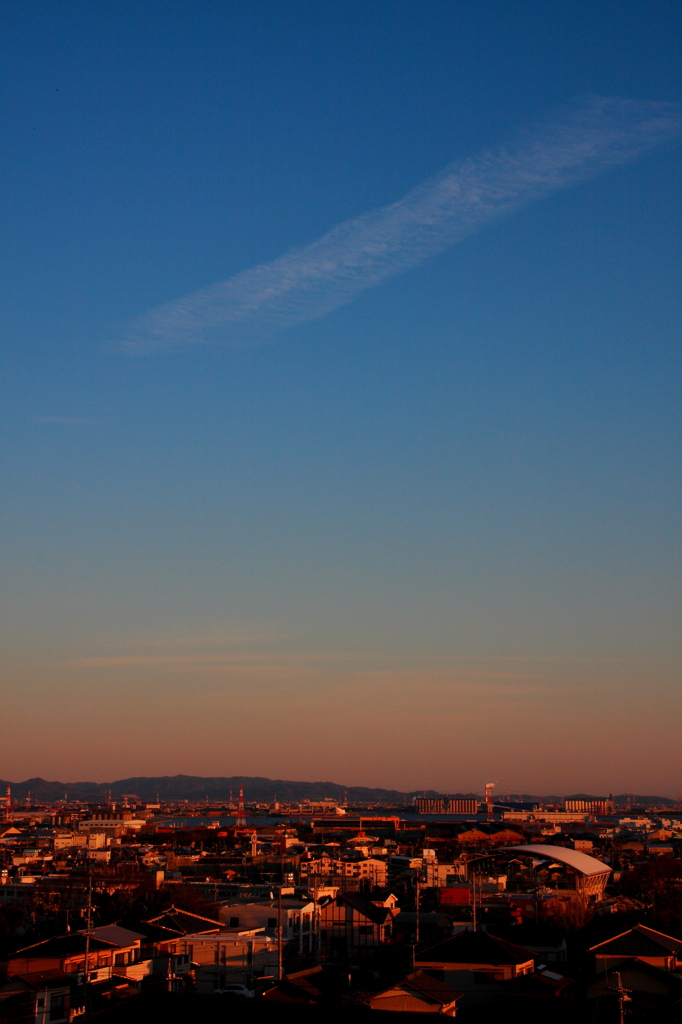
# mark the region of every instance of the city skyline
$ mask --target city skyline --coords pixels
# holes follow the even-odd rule
[[[147,777],[132,776],[121,779],[68,781],[46,780],[36,776],[22,781],[0,779],[0,805],[12,806],[57,805],[74,801],[114,803],[151,800],[200,806],[204,804],[237,806],[237,800],[243,798],[247,805],[286,806],[325,800],[336,805],[358,804],[378,807],[417,802],[422,797],[429,806],[424,813],[437,813],[430,804],[441,802],[440,798],[466,801],[475,797],[484,808],[489,798],[495,806],[536,801],[563,803],[568,800],[589,800],[610,806],[603,814],[633,807],[650,810],[655,804],[660,811],[664,804],[682,805],[682,794],[598,793],[591,792],[569,793],[517,793],[505,790],[490,782],[466,793],[453,784],[443,791],[421,789],[397,790],[327,781],[275,779],[247,776],[207,777],[178,774],[173,776]]]

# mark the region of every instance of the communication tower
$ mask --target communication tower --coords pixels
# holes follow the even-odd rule
[[[486,810],[488,819],[492,819],[493,815],[493,791],[496,783],[487,783],[485,787],[485,796]]]
[[[236,827],[241,828],[246,828],[246,816],[244,800],[244,792],[243,785],[240,785],[239,793],[238,812]]]

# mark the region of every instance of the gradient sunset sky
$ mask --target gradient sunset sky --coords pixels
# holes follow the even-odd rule
[[[2,540],[3,721],[0,777],[103,781],[140,774],[257,775],[414,790],[479,791],[492,780],[504,791],[677,794],[682,790],[680,379],[681,298],[680,134],[682,3],[429,0],[137,0],[101,2],[7,0],[3,5]]]

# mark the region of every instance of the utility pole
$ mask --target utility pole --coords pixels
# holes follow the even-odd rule
[[[317,936],[319,929],[318,906],[318,876],[314,875],[313,902],[313,910],[309,943],[309,954],[315,953],[317,959],[319,960],[317,953]]]
[[[277,954],[278,958],[277,965],[277,980],[281,981],[283,977],[283,958],[282,935],[282,885],[280,884],[278,891],[277,916]]]
[[[418,877],[416,880],[415,899],[415,944],[418,945],[420,941],[420,881]]]
[[[87,1000],[90,950],[92,926],[92,883],[91,876],[88,874],[88,883],[86,907],[85,957],[83,981],[83,1000],[84,1014],[87,1015]]]
[[[416,951],[420,941],[420,880],[417,874],[415,881],[415,919],[414,942],[412,948],[412,970],[415,970]]]
[[[622,980],[620,972],[615,972],[618,979],[618,985],[617,990],[619,1006],[619,1024],[625,1024],[625,1018],[626,1012],[624,1003],[632,1001],[627,989],[623,987]]]

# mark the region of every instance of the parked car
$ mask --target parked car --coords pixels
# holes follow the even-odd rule
[[[255,998],[255,992],[242,984],[228,984],[223,987],[214,990],[214,995],[224,995],[243,998]]]

